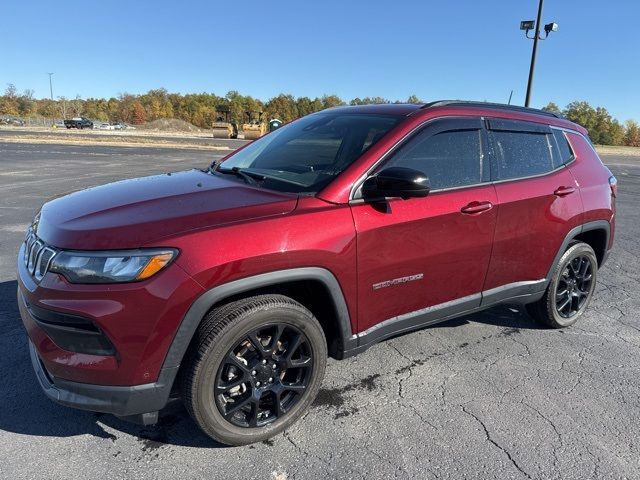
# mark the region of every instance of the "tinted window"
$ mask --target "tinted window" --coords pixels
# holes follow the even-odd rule
[[[501,131],[492,131],[491,133],[496,151],[496,161],[492,172],[494,180],[500,180],[530,176],[547,172],[553,170],[551,135],[535,132]]]
[[[404,118],[399,116],[366,114],[320,113],[307,116],[280,128],[250,144],[224,161],[220,168],[219,174],[229,174],[231,178],[236,178],[229,171],[233,166],[266,179],[259,184],[270,189],[291,192],[315,193],[332,180]]]
[[[425,130],[398,150],[384,167],[397,166],[411,168],[425,173],[429,179],[431,189],[441,189],[480,183],[482,179],[481,170],[481,130],[457,130],[445,131],[434,134],[429,130]]]
[[[560,155],[560,163],[565,164],[569,162],[573,157],[573,153],[565,136],[562,131],[553,129],[552,131],[558,146]]]

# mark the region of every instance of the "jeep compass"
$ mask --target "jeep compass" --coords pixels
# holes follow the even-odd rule
[[[334,108],[303,117],[248,144],[207,168],[122,181],[69,194],[45,203],[30,225],[18,257],[18,304],[28,336],[32,364],[43,391],[51,399],[66,406],[106,413],[152,425],[170,398],[179,397],[198,426],[212,438],[226,444],[239,445],[264,440],[286,429],[308,409],[321,385],[327,357],[347,358],[386,338],[504,303],[523,304],[534,319],[552,328],[570,327],[584,313],[594,293],[598,271],[610,252],[614,235],[617,181],[599,159],[584,128],[551,113],[519,107],[474,102],[442,101],[423,105],[375,105]]]

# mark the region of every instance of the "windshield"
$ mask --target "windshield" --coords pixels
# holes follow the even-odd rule
[[[315,194],[345,169],[400,121],[404,117],[385,115],[332,113],[328,112],[310,115],[283,127],[252,143],[223,162],[217,170],[220,174],[233,173],[239,179],[238,170],[259,179],[260,186],[274,190],[297,193]]]

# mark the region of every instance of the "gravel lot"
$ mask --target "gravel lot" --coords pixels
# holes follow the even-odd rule
[[[619,179],[617,246],[603,270],[592,306],[576,327],[561,331],[541,329],[516,307],[500,307],[387,341],[348,361],[330,361],[322,390],[311,411],[289,431],[265,443],[228,449],[212,442],[197,429],[179,404],[169,408],[158,426],[141,428],[106,415],[82,412],[55,405],[41,394],[29,362],[26,339],[15,301],[15,257],[26,226],[42,202],[53,195],[122,178],[204,166],[218,156],[215,152],[159,148],[95,147],[3,143],[0,134],[0,379],[0,478],[161,478],[340,478],[452,478],[541,479],[640,478],[640,322],[639,318],[640,158],[607,156],[603,158]]]

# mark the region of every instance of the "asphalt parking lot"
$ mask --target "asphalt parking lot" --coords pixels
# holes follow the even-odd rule
[[[178,404],[168,409],[157,426],[145,427],[129,424],[108,415],[81,412],[52,404],[40,391],[30,365],[26,338],[15,301],[15,258],[26,227],[41,204],[53,195],[124,178],[205,166],[221,154],[185,149],[71,146],[3,143],[0,135],[0,473],[0,479],[63,478],[257,478],[331,478],[628,479],[640,479],[640,320],[637,312],[640,305],[640,157],[603,157],[619,180],[616,248],[601,272],[593,304],[577,325],[561,332],[540,328],[517,307],[500,307],[386,341],[355,357],[341,362],[330,360],[322,389],[311,411],[288,431],[267,442],[244,447],[224,448],[202,434]]]

